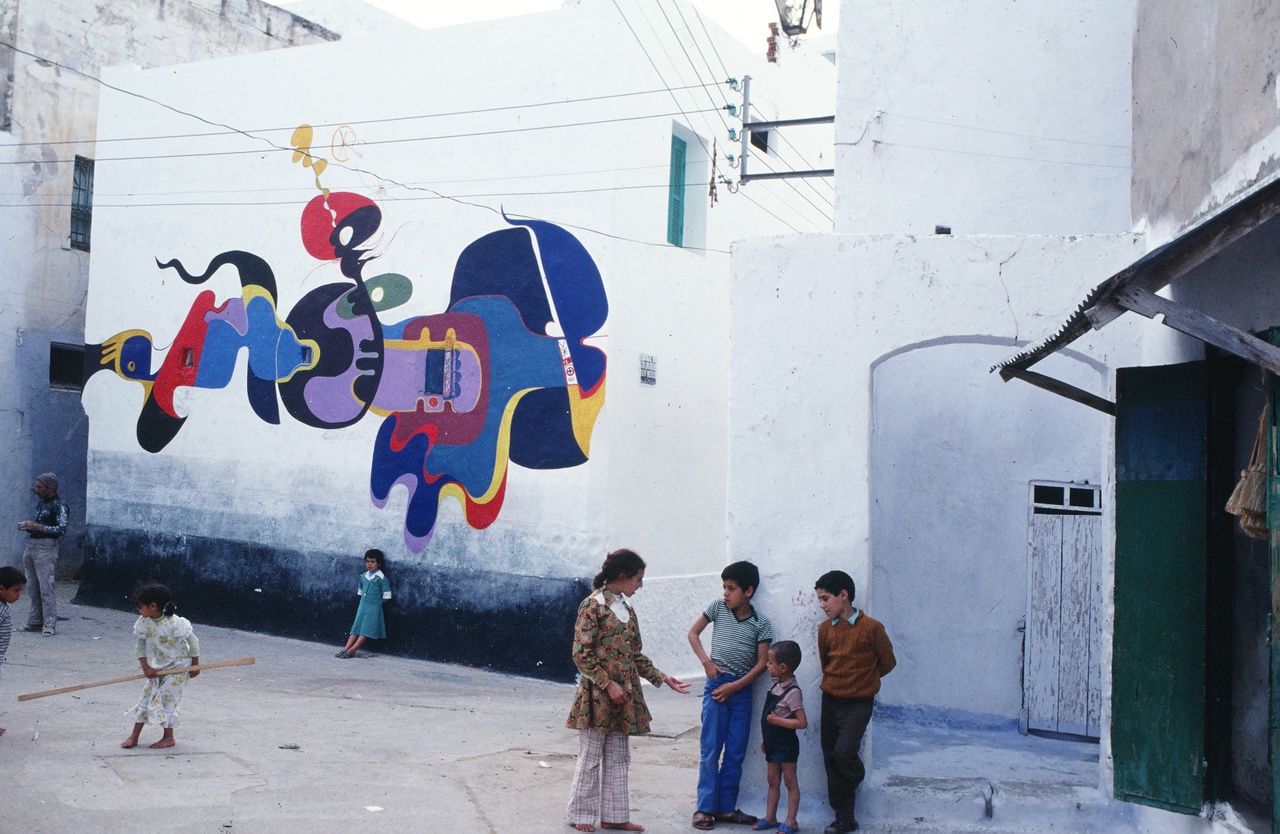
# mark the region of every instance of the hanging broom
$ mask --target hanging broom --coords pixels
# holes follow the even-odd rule
[[[1239,517],[1240,528],[1253,539],[1268,539],[1269,533],[1266,518],[1266,468],[1267,408],[1263,409],[1249,464],[1241,473],[1240,480],[1226,503],[1226,511]]]

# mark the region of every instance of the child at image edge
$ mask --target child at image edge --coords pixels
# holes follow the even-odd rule
[[[752,697],[750,685],[766,668],[768,647],[773,638],[771,622],[753,608],[751,600],[759,584],[759,571],[755,565],[745,560],[728,565],[721,573],[723,596],[713,601],[695,621],[688,632],[688,639],[707,676],[701,714],[701,749],[696,808],[692,823],[695,829],[710,830],[717,821],[752,826],[758,819],[737,808],[740,780],[750,732]],[[700,634],[709,624],[713,626],[711,651],[709,656],[702,645]]]
[[[774,682],[767,694],[761,715],[762,751],[766,757],[768,787],[766,813],[753,827],[757,831],[777,830],[781,834],[795,834],[799,829],[797,818],[800,796],[796,772],[799,750],[798,730],[807,728],[807,721],[803,707],[802,693],[795,679],[794,672],[801,660],[801,649],[795,641],[785,640],[773,644],[768,653],[766,670]],[[777,808],[780,797],[780,784],[786,782],[788,796],[787,817],[784,823],[777,822]]]
[[[5,661],[12,631],[12,622],[10,605],[18,600],[27,582],[25,575],[19,570],[12,566],[0,567],[0,669]],[[0,728],[0,735],[4,735],[4,728]]]
[[[132,733],[120,746],[124,748],[133,748],[138,744],[141,731],[148,722],[162,725],[162,739],[148,746],[156,750],[175,746],[174,729],[177,722],[177,709],[188,679],[199,675],[199,671],[158,675],[160,671],[199,664],[199,643],[188,620],[178,616],[169,590],[163,585],[152,583],[141,586],[133,595],[133,601],[140,616],[133,629],[136,639],[136,652],[142,671],[148,678],[138,704],[130,713],[135,721]]]
[[[836,570],[824,574],[816,581],[815,590],[820,606],[827,618],[818,627],[817,646],[823,674],[820,736],[828,782],[828,800],[835,814],[835,820],[825,828],[824,834],[845,834],[859,829],[855,814],[856,792],[865,775],[865,768],[859,756],[859,749],[872,714],[874,696],[880,691],[881,679],[897,665],[893,650],[883,625],[851,605],[855,595],[855,583],[847,573]]]

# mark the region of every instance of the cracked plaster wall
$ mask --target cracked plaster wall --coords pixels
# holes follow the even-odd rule
[[[12,78],[3,90],[8,127],[0,136],[0,285],[5,303],[0,306],[0,391],[0,439],[13,476],[0,484],[0,518],[26,518],[31,511],[30,478],[51,468],[61,475],[61,494],[71,505],[71,528],[63,543],[60,573],[74,574],[80,563],[85,509],[86,418],[75,391],[50,390],[48,380],[49,342],[82,345],[90,253],[69,248],[73,157],[108,158],[113,155],[151,153],[146,144],[95,145],[100,85],[86,76],[97,76],[103,67],[121,63],[156,66],[201,58],[323,41],[336,36],[302,18],[258,0],[110,0],[3,0],[0,4],[0,36],[23,52],[0,48],[0,72]],[[7,552],[20,555],[25,537],[4,525]],[[111,203],[113,194],[98,192],[98,204]]]
[[[762,568],[761,607],[773,618],[777,635],[798,639],[808,659],[816,658],[817,612],[812,602],[812,582],[825,570],[843,568],[858,582],[860,603],[884,623],[899,649],[899,669],[885,679],[881,702],[1010,726],[1020,706],[1020,647],[1015,627],[1026,605],[1027,482],[1033,479],[1106,476],[1109,434],[1092,411],[1035,389],[1013,390],[988,372],[990,365],[1059,325],[1094,283],[1131,262],[1143,251],[1140,237],[1129,235],[1071,237],[833,235],[742,241],[735,246],[732,315],[729,516],[730,557],[755,559]],[[1139,352],[1138,323],[1119,322],[1076,343],[1077,357],[1061,360],[1069,380],[1109,398],[1110,383],[1099,367],[1135,363]],[[802,777],[817,788],[822,784],[815,724],[802,750]],[[807,660],[799,676],[806,691],[816,693],[821,669]],[[936,465],[931,451],[943,447],[960,465]],[[895,431],[894,447],[875,445]],[[965,459],[971,461],[971,478],[960,477]],[[941,494],[944,506],[927,503]]]
[[[413,295],[388,321],[446,310],[455,262],[465,245],[506,225],[497,209],[571,226],[601,270],[610,309],[598,343],[609,355],[608,390],[585,465],[559,470],[510,469],[501,513],[489,528],[470,529],[454,500],[443,501],[436,538],[419,554],[404,545],[405,492],[396,488],[383,510],[369,502],[370,457],[380,419],[373,414],[344,430],[313,430],[285,414],[278,426],[257,419],[244,399],[243,368],[227,389],[184,389],[177,410],[190,418],[171,444],[154,456],[139,448],[134,432],[141,398],[136,385],[102,373],[89,382],[83,401],[91,417],[89,510],[93,523],[142,536],[170,532],[201,538],[228,552],[259,547],[280,556],[279,565],[318,601],[328,592],[331,560],[378,545],[397,564],[429,576],[480,569],[550,587],[593,577],[607,548],[633,546],[647,561],[646,587],[636,598],[648,655],[674,675],[698,668],[684,632],[717,591],[727,549],[724,522],[728,411],[728,248],[734,236],[775,233],[787,227],[773,215],[815,226],[817,210],[794,216],[776,199],[787,183],[752,184],[765,209],[723,192],[714,210],[704,208],[710,161],[690,182],[686,241],[707,249],[666,246],[667,188],[634,186],[666,181],[673,129],[710,143],[723,127],[715,115],[699,116],[707,97],[702,87],[676,91],[677,104],[691,116],[673,123],[667,91],[638,100],[613,94],[652,88],[653,68],[613,3],[584,3],[546,14],[150,70],[113,69],[108,80],[242,127],[317,124],[315,150],[331,160],[322,184],[378,199],[384,213],[373,271],[402,273],[413,282]],[[233,150],[196,159],[120,162],[101,172],[103,190],[144,193],[152,205],[110,209],[99,216],[102,244],[95,246],[87,338],[93,343],[127,328],[145,328],[154,335],[158,361],[199,290],[156,268],[155,258],[177,257],[196,269],[221,250],[244,249],[267,259],[276,275],[282,318],[312,288],[335,278],[336,267],[308,256],[297,233],[300,208],[316,194],[313,173],[239,135],[153,143],[164,152]],[[835,71],[824,59],[775,67],[721,36],[716,45],[728,65],[744,67],[762,79],[753,89],[766,114],[793,89],[806,110],[831,97]],[[108,91],[102,100],[101,129],[104,137],[190,132],[190,120]],[[640,34],[667,79],[683,78],[689,63],[662,32]],[[440,603],[494,612],[485,628],[513,628],[496,595],[451,599]],[[187,190],[232,192],[227,205],[168,208]],[[220,300],[239,293],[231,269],[206,284]],[[640,384],[640,354],[657,357],[657,385]],[[255,595],[244,583],[227,582],[227,608]],[[457,69],[450,84],[404,82],[431,78],[443,65]],[[575,130],[510,131],[519,127],[584,122]],[[355,132],[350,146],[329,142],[336,124]],[[426,187],[470,197],[462,201],[431,199]],[[351,68],[338,86],[322,83],[336,67]],[[520,105],[564,99],[555,112]],[[551,613],[571,623],[576,602]],[[639,20],[639,4],[623,2],[628,20]],[[341,149],[361,171],[333,162]],[[502,56],[505,72],[490,72],[494,53]],[[278,619],[287,619],[292,599],[280,602]],[[683,7],[705,49],[705,33]],[[426,122],[402,117],[449,113]],[[267,135],[286,142],[290,129]]]
[[[951,227],[956,234],[1109,234],[1129,231],[1130,66],[1133,1],[1075,0],[1048,3],[989,0],[922,3],[915,0],[849,0],[841,15],[837,142],[837,232],[931,234],[936,224]]]
[[[1134,223],[1152,228],[1151,247],[1160,245],[1276,171],[1280,164],[1280,90],[1276,78],[1280,62],[1280,6],[1267,0],[1138,0],[1133,46],[1133,162],[1132,207]]]

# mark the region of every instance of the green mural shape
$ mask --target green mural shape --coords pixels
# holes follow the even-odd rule
[[[374,310],[380,313],[402,305],[410,299],[413,289],[412,282],[406,276],[395,273],[384,273],[368,279],[364,283]],[[350,295],[358,289],[354,287],[338,301],[337,312],[341,318],[350,320],[357,317]]]

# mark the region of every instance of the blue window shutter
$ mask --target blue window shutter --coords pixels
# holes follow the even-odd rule
[[[89,251],[91,222],[94,164],[94,160],[76,155],[74,161],[70,238],[70,248]]]
[[[682,138],[672,136],[667,241],[676,246],[683,246],[684,206],[686,144]]]

